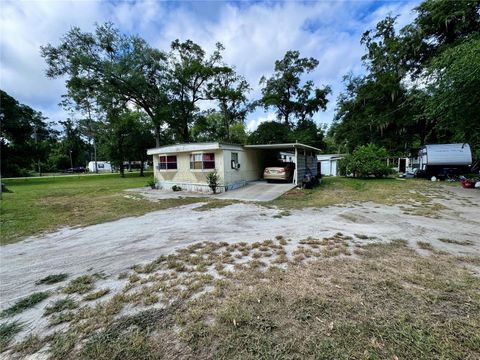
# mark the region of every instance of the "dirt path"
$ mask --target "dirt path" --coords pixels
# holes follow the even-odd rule
[[[407,214],[399,206],[381,206],[373,203],[355,204],[318,209],[308,209],[285,212],[252,204],[237,204],[205,211],[194,211],[203,204],[195,204],[154,212],[138,217],[125,218],[117,221],[82,228],[66,229],[48,235],[30,238],[24,241],[1,247],[0,297],[3,309],[15,300],[35,291],[35,281],[54,273],[66,272],[72,276],[88,273],[103,272],[108,275],[115,275],[128,269],[135,264],[150,261],[163,254],[171,253],[174,249],[199,241],[253,242],[274,238],[277,234],[297,241],[309,237],[324,237],[339,232],[352,236],[366,235],[376,241],[386,241],[394,239],[405,239],[413,246],[419,241],[430,242],[436,249],[443,249],[459,255],[480,255],[480,215],[479,198],[473,198],[458,189],[454,189],[455,195],[438,201],[448,208],[440,211],[439,219]],[[468,245],[442,241],[438,239],[449,239],[468,243]]]

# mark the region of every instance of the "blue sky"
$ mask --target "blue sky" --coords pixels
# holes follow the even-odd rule
[[[305,1],[277,2],[245,1],[237,2],[215,1],[183,1],[171,2],[149,1],[60,1],[56,0],[14,1],[3,0],[0,9],[0,88],[22,102],[41,112],[53,121],[64,120],[68,115],[58,104],[64,91],[64,79],[51,80],[45,77],[45,62],[40,56],[39,47],[48,43],[57,44],[61,36],[73,26],[77,26],[86,31],[93,30],[95,23],[112,22],[123,32],[142,36],[153,46],[166,50],[174,39],[191,39],[210,52],[218,40],[225,46],[224,59],[227,64],[235,66],[238,72],[246,77],[253,89],[249,96],[254,99],[260,96],[259,80],[261,76],[272,74],[275,59],[281,59],[287,50],[299,50],[302,56],[317,58],[320,63],[316,71],[308,75],[318,86],[330,85],[334,91],[329,97],[328,109],[315,117],[316,122],[330,124],[333,118],[336,100],[342,88],[342,77],[349,72],[360,74],[363,70],[360,59],[364,51],[360,44],[360,39],[363,32],[371,28],[388,14],[399,15],[398,26],[402,26],[412,21],[415,16],[412,10],[420,1],[371,1],[367,0],[347,1]],[[247,127],[252,131],[260,122],[275,118],[273,110],[268,112],[259,109],[248,116]]]

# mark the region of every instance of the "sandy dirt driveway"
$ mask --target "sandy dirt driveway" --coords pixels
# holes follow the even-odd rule
[[[36,290],[34,282],[48,275],[64,272],[73,276],[88,273],[103,273],[113,276],[129,269],[135,264],[150,261],[163,254],[172,253],[176,248],[200,241],[252,242],[275,238],[277,234],[296,241],[310,237],[324,237],[339,232],[355,238],[355,234],[366,235],[380,241],[399,239],[407,240],[413,247],[419,241],[430,242],[435,248],[442,249],[458,255],[480,255],[480,193],[473,190],[469,193],[459,189],[449,189],[449,198],[437,201],[447,207],[439,212],[439,218],[431,218],[405,213],[401,206],[387,206],[370,203],[361,203],[316,209],[293,210],[288,214],[281,210],[250,203],[240,203],[204,211],[195,210],[201,203],[153,212],[139,217],[132,217],[88,227],[64,229],[51,234],[29,238],[18,243],[7,245],[1,248],[0,296],[2,309],[14,301]],[[452,239],[458,241],[468,242],[468,246],[442,241],[438,239]]]

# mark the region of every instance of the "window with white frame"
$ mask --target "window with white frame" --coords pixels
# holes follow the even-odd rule
[[[165,155],[161,155],[160,157],[159,155],[159,160],[158,169],[161,170],[176,170],[177,168],[177,156],[175,155],[168,155],[170,156]]]
[[[231,168],[233,169],[237,169],[238,167],[238,153],[234,152],[232,152],[231,155]]]
[[[195,170],[200,170],[215,169],[215,154],[213,153],[194,153],[190,155],[190,169]]]

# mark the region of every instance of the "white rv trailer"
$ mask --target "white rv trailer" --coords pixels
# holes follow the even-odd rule
[[[98,172],[112,172],[112,170],[111,163],[106,161],[97,161],[97,164]],[[95,169],[95,161],[90,161],[88,164],[88,171],[91,172],[96,172]]]
[[[421,148],[419,152],[419,171],[428,177],[431,176],[444,177],[450,174],[460,174],[469,172],[472,162],[472,154],[469,144],[463,143],[459,143],[455,144],[436,144],[426,145]]]

